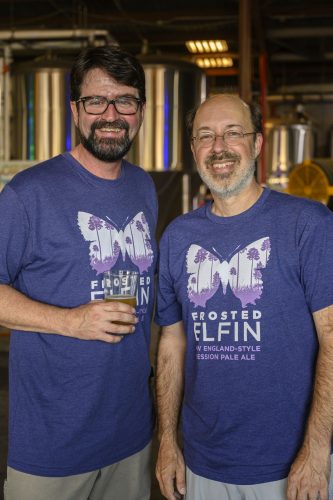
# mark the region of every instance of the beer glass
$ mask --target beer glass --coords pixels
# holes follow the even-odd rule
[[[104,280],[104,301],[116,301],[125,303],[135,308],[136,306],[136,298],[139,276],[139,272],[128,270],[110,270],[104,272],[103,278]],[[120,321],[115,321],[116,324],[128,324]]]

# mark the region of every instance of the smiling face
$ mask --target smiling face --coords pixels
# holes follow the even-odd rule
[[[200,143],[198,140],[194,139],[191,144],[192,151],[196,162],[199,174],[212,193],[222,198],[226,198],[238,195],[253,182],[255,186],[254,176],[255,166],[255,160],[260,151],[262,143],[262,134],[247,135],[236,144],[227,145],[222,137],[227,130],[240,130],[244,133],[254,132],[249,109],[238,97],[229,95],[221,95],[212,97],[202,104],[196,113],[193,125],[193,138],[205,132],[214,134],[218,137],[209,145]]]
[[[85,112],[82,101],[79,103],[71,102],[71,107],[75,124],[77,126],[82,146],[97,159],[106,162],[115,162],[124,157],[130,148],[133,141],[142,123],[144,111],[144,106],[139,106],[137,113],[134,115],[122,115],[117,112],[114,106],[110,104],[106,111],[101,115],[90,115]],[[138,89],[118,83],[105,72],[97,68],[88,72],[81,86],[81,97],[90,96],[103,96],[109,99],[113,99],[125,96],[139,97]]]

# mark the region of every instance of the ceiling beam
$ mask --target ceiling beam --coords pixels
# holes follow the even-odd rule
[[[319,26],[315,27],[293,27],[287,28],[271,29],[267,30],[267,37],[271,39],[280,38],[304,38],[329,37],[333,37],[333,26]]]

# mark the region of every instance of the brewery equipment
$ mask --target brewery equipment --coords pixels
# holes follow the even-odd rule
[[[75,127],[71,117],[70,101],[69,65],[55,59],[38,61],[13,65],[12,74],[12,98],[13,102],[11,124],[11,159],[32,160],[44,160],[70,149],[76,143]]]
[[[266,144],[266,164],[268,168],[268,184],[274,188],[286,189],[288,184],[288,179],[290,170],[293,165],[298,164],[305,160],[309,160],[315,156],[316,133],[310,121],[305,114],[302,107],[298,106],[295,111],[293,117],[272,121],[267,123],[266,128],[267,146]]]
[[[186,132],[185,121],[186,113],[200,103],[206,96],[206,78],[204,72],[195,65],[186,61],[172,59],[165,57],[141,56],[140,61],[144,68],[146,79],[146,93],[147,101],[144,121],[138,136],[129,155],[130,160],[146,169],[159,171],[172,170],[194,169],[194,164],[190,148],[190,142]]]
[[[287,186],[288,180],[288,174],[291,164],[291,138],[288,126],[282,123],[274,125],[267,124],[266,129],[266,138],[267,136],[266,151],[267,179],[267,182],[272,188],[283,189]]]
[[[309,198],[320,202],[329,206],[333,210],[333,159],[323,158],[316,158],[318,159],[307,160],[300,164],[296,165],[290,172],[289,179],[288,192],[291,194]]]
[[[145,56],[141,61],[146,75],[146,93],[147,101],[144,121],[139,134],[128,156],[129,160],[146,168],[144,169],[157,171],[191,169],[193,162],[185,126],[185,114],[206,96],[206,80],[203,71],[191,63],[164,58],[163,60]],[[32,160],[43,160],[70,149],[76,144],[77,139],[70,109],[70,64],[56,59],[43,58],[42,60],[13,65],[12,74],[12,92],[13,100],[11,124],[11,159]]]

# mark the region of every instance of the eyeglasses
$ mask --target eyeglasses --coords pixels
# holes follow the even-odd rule
[[[197,136],[193,136],[192,140],[197,142],[201,147],[210,147],[216,141],[217,137],[221,137],[226,145],[231,146],[240,144],[243,140],[245,136],[252,135],[256,135],[256,132],[246,133],[239,129],[232,128],[225,131],[222,135],[218,135],[210,131],[200,131]]]
[[[87,114],[96,115],[100,115],[106,112],[106,111],[111,103],[115,108],[118,113],[124,115],[132,115],[136,114],[141,103],[141,99],[134,97],[130,97],[126,96],[113,99],[109,99],[103,96],[86,96],[78,99],[76,103],[82,102],[84,109]]]

